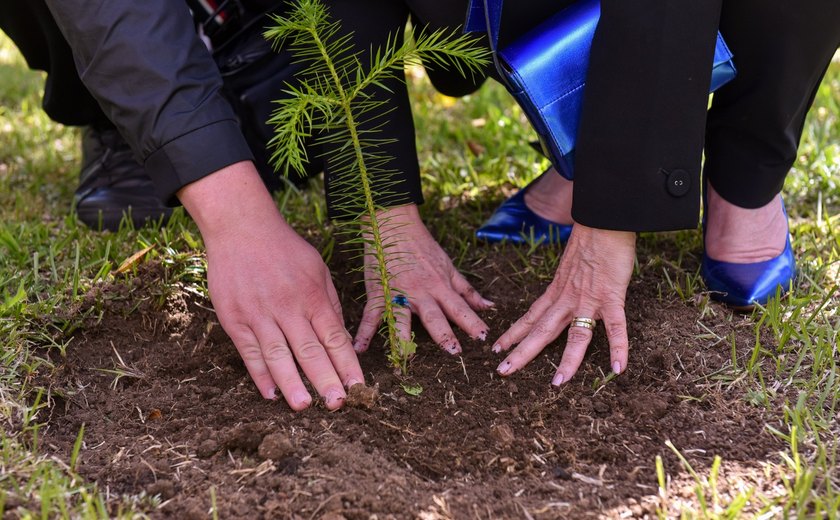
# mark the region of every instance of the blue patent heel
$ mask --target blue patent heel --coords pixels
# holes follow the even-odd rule
[[[712,298],[740,310],[750,310],[757,304],[764,305],[775,296],[778,289],[784,295],[791,287],[796,275],[796,266],[789,233],[781,255],[765,261],[752,263],[736,263],[720,261],[710,258],[704,252],[701,264],[701,275]],[[787,214],[783,206],[782,211],[787,219]],[[705,240],[705,215],[703,220]]]
[[[553,244],[563,244],[567,242],[573,226],[556,223],[541,217],[529,209],[525,203],[525,193],[536,183],[536,179],[530,183],[500,205],[491,216],[476,232],[476,238],[491,243],[506,241],[519,244],[527,243],[532,240],[540,245]]]

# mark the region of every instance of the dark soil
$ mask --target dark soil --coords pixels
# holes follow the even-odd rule
[[[628,372],[601,385],[609,365],[607,341],[600,328],[578,375],[559,391],[549,385],[561,348],[549,348],[522,372],[503,380],[493,372],[500,360],[485,344],[464,340],[464,356],[455,358],[437,349],[421,332],[409,379],[397,377],[376,345],[361,359],[371,390],[355,389],[351,405],[333,414],[319,405],[296,415],[283,403],[262,400],[206,301],[183,292],[167,295],[163,310],[152,300],[141,302],[146,283],[153,285],[161,266],[146,264],[138,276],[143,282],[98,287],[94,300],[103,305],[102,321],[77,333],[51,382],[51,414],[42,441],[66,461],[82,425],[86,428],[78,471],[110,496],[146,494],[160,496],[161,504],[150,511],[151,517],[208,518],[213,494],[220,518],[378,519],[393,518],[555,518],[652,516],[658,504],[655,456],[662,455],[668,474],[677,479],[687,475],[665,442],[670,439],[698,471],[706,472],[716,454],[733,468],[753,469],[781,446],[763,428],[772,417],[743,400],[743,388],[730,389],[712,377],[730,364],[730,343],[718,341],[701,325],[698,305],[680,301],[665,287],[661,268],[642,260],[642,275],[635,278],[628,293],[627,312],[632,350]],[[469,274],[479,290],[498,303],[500,309],[485,316],[497,335],[524,312],[546,284],[531,273],[511,275],[511,265],[522,265],[513,248],[493,248],[469,265]],[[702,323],[722,338],[735,333],[739,357],[747,356],[754,341],[753,323],[715,305]],[[351,323],[358,317],[360,287],[345,278],[338,283]],[[122,364],[134,374],[118,378],[105,371]],[[404,382],[423,386],[419,397],[404,392]],[[102,297],[122,291],[129,298]]]

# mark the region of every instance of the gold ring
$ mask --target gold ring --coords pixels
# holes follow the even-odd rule
[[[586,328],[592,331],[595,329],[595,320],[591,318],[581,317],[574,317],[571,322],[570,327],[581,327]]]

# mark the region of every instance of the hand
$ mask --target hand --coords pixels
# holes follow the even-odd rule
[[[178,195],[199,226],[207,248],[209,289],[220,323],[233,341],[250,375],[264,398],[275,399],[278,387],[292,409],[301,410],[309,406],[312,400],[296,368],[296,360],[329,409],[338,409],[347,397],[344,388],[365,380],[343,322],[340,304],[328,270],[317,251],[293,231],[283,219],[251,162],[229,166],[183,188]]]
[[[500,337],[493,347],[494,352],[508,351],[514,344],[519,344],[496,369],[500,375],[507,376],[522,368],[533,359],[569,325],[575,317],[591,318],[604,321],[610,347],[612,369],[617,375],[627,367],[628,339],[624,307],[626,291],[631,277],[635,258],[635,234],[630,232],[600,230],[576,224],[552,282],[545,292],[514,325]],[[592,331],[584,327],[574,326],[569,329],[566,346],[560,364],[552,381],[553,385],[558,386],[570,380],[579,368],[592,336]]]
[[[408,341],[411,337],[411,313],[417,314],[433,340],[442,348],[452,354],[461,353],[461,346],[450,325],[450,319],[472,338],[484,340],[489,327],[474,311],[487,309],[495,305],[491,301],[484,299],[455,268],[450,259],[424,226],[414,204],[387,209],[379,214],[383,240],[386,245],[387,267],[393,277],[391,283],[392,291],[407,298],[408,306],[395,308],[399,337]],[[367,249],[364,256],[367,301],[354,343],[354,348],[359,352],[365,351],[380,325],[383,311],[383,291],[377,275],[376,262],[371,250]]]

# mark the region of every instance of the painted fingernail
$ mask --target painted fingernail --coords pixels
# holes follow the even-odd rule
[[[617,375],[621,373],[622,369],[620,362],[616,361],[615,363],[614,361],[612,368],[614,373]]]
[[[480,332],[477,337],[480,341],[485,341],[487,337],[488,331],[486,330],[484,330]]]
[[[328,407],[335,405],[344,400],[344,396],[343,393],[336,390],[331,390],[325,397],[325,402]]]
[[[446,351],[453,355],[458,354],[462,351],[459,345],[454,343],[445,348]]]
[[[363,346],[360,342],[356,341],[353,341],[352,346],[355,352],[359,353],[363,351]]]
[[[492,352],[497,353],[501,353],[502,349],[501,345],[497,343],[498,344],[494,344],[492,348]]]
[[[311,397],[308,393],[304,392],[299,392],[294,395],[292,400],[296,407],[305,406],[309,406],[311,403]]]
[[[512,369],[512,363],[509,361],[503,361],[497,368],[497,372],[501,375],[506,375],[510,373]]]
[[[559,374],[556,374],[552,381],[552,385],[555,386],[559,386],[563,384],[565,380],[565,376],[561,373],[557,373]]]

